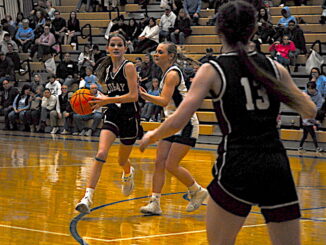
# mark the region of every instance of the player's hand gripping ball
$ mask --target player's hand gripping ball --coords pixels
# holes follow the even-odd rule
[[[70,100],[70,103],[74,112],[80,115],[86,115],[91,114],[93,110],[92,111],[91,105],[88,103],[91,99],[92,101],[92,95],[89,89],[79,89],[73,94]]]

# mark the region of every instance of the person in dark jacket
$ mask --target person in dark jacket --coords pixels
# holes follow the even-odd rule
[[[76,81],[76,79],[78,72],[78,67],[77,62],[71,60],[71,57],[69,53],[66,53],[65,52],[63,61],[61,61],[58,65],[56,73],[58,78],[60,78],[64,80],[64,84],[68,86],[69,86]]]
[[[3,52],[0,52],[0,77],[4,77],[4,76],[8,75],[12,78],[14,78],[14,64],[12,60],[8,57],[7,58]]]
[[[179,12],[179,13],[174,25],[174,30],[171,32],[170,37],[172,42],[176,44],[184,45],[185,43],[185,38],[192,34],[191,25],[191,21],[185,13],[184,9],[180,9]]]
[[[4,80],[2,84],[4,89],[4,92],[1,96],[0,101],[0,111],[5,117],[5,125],[4,130],[9,130],[10,128],[9,120],[8,117],[9,113],[13,110],[13,103],[15,98],[19,92],[17,88],[13,87],[13,83],[8,81],[9,80]]]

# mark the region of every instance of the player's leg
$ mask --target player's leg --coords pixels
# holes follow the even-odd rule
[[[300,233],[300,224],[299,219],[295,219],[290,221],[282,222],[270,222],[267,224],[271,240],[273,245],[299,245],[301,244]]]
[[[166,161],[166,166],[167,170],[181,181],[188,188],[190,201],[186,209],[186,210],[190,212],[195,210],[199,208],[202,203],[208,196],[207,190],[199,185],[188,170],[180,165],[181,161],[189,151],[191,148],[191,146],[183,144],[177,143],[173,143],[169,152],[168,157]]]
[[[148,214],[154,214],[158,215],[162,213],[162,211],[160,207],[160,202],[161,192],[165,182],[165,163],[171,147],[172,143],[168,141],[162,140],[160,140],[157,147],[155,166],[153,175],[152,180],[152,195],[148,204],[142,207],[141,207],[140,211],[143,213]]]
[[[121,144],[119,148],[119,152],[118,161],[123,170],[122,179],[123,184],[122,187],[122,192],[125,196],[129,196],[131,193],[134,187],[134,169],[131,165],[129,158],[131,152],[133,147],[133,145],[129,145]]]
[[[101,174],[102,168],[104,163],[105,163],[108,153],[108,152],[116,137],[116,136],[112,131],[108,130],[102,130],[100,136],[99,147],[94,161],[91,166],[90,173],[87,180],[87,186],[85,194],[81,201],[77,204],[76,209],[78,211],[82,213],[89,213],[90,211],[90,207],[92,204],[92,200],[95,189]]]
[[[209,244],[216,245],[232,245],[235,243],[236,237],[241,228],[245,221],[246,217],[237,216],[227,211],[221,207],[209,196],[208,202],[206,218],[206,224],[207,236]]]

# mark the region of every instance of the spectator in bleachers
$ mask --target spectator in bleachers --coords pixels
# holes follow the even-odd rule
[[[94,1],[90,0],[79,0],[76,6],[76,12],[79,12],[83,4],[87,5],[85,7],[85,11],[87,12],[91,11],[92,3]]]
[[[86,76],[80,81],[79,88],[85,88],[90,89],[92,84],[96,84],[98,90],[102,91],[102,86],[98,83],[98,79],[93,73],[93,67],[89,66],[87,67],[86,68]]]
[[[321,73],[319,68],[315,67],[311,69],[310,76],[310,81],[311,81],[316,83],[316,87],[319,92],[320,92],[324,99],[325,97],[326,99],[326,76],[322,74]]]
[[[149,18],[149,23],[145,28],[138,38],[139,42],[136,47],[134,52],[137,53],[144,53],[149,52],[155,49],[157,46],[159,42],[159,31],[160,31],[159,27],[156,22],[156,20],[154,17],[150,17],[152,18]]]
[[[45,1],[43,0],[38,0],[36,4],[34,3],[35,6],[31,13],[31,14],[35,14],[37,11],[41,11],[44,16],[47,16],[46,6],[47,8]]]
[[[11,15],[8,14],[5,16],[5,20],[6,19],[8,24],[14,27],[15,27],[15,21],[13,20]]]
[[[41,112],[40,119],[39,132],[44,133],[45,129],[46,123],[47,118],[49,118],[51,112],[56,110],[57,97],[54,95],[52,95],[50,89],[46,88],[45,87],[43,94],[41,106]],[[52,129],[54,125],[51,120],[51,123]]]
[[[184,9],[180,9],[178,16],[175,22],[174,29],[171,33],[170,36],[172,42],[176,44],[180,44],[183,48],[183,46],[185,43],[185,38],[191,35],[192,31],[191,26],[191,22],[187,15],[185,13]]]
[[[59,81],[57,80],[55,75],[53,74],[52,74],[48,76],[48,81],[50,81],[46,84],[45,88],[50,90],[51,94],[51,95],[56,96],[60,95],[61,93],[61,85]]]
[[[161,111],[161,107],[151,102],[147,101],[146,101],[142,109],[141,118],[144,121],[157,121],[159,112]],[[159,85],[159,81],[157,78],[153,78],[151,84],[151,86],[147,93],[154,96],[159,96],[160,94]]]
[[[70,100],[72,96],[73,92],[69,92],[68,95],[68,102],[65,109],[62,110],[64,110],[62,114],[62,116],[64,120],[64,129],[61,133],[61,135],[67,135],[71,134],[70,129],[72,126],[73,128],[73,115],[74,113],[71,106],[70,101]]]
[[[17,29],[23,26],[23,21],[25,18],[23,13],[22,12],[18,12],[16,16],[15,26],[16,28]]]
[[[92,135],[96,130],[102,119],[102,108],[98,108],[100,109],[95,109],[91,114],[85,115],[74,114],[73,117],[74,122],[76,130],[73,134],[74,135],[78,135],[82,136],[86,135],[87,136],[92,136]],[[98,97],[99,95],[98,88],[96,84],[92,84],[90,88],[92,96]],[[92,119],[93,119],[93,122],[91,128],[87,129],[85,122]]]
[[[64,59],[58,64],[56,73],[58,78],[62,79],[64,81],[63,84],[68,86],[68,88],[72,84],[77,81],[78,73],[78,66],[76,61],[71,60],[71,56],[69,53],[65,53],[64,55]]]
[[[0,41],[1,43],[4,39],[5,34],[9,34],[7,31],[3,30],[3,25],[0,24]]]
[[[315,104],[317,108],[317,110],[320,110],[325,100],[320,92],[317,88],[317,86],[315,82],[309,81],[307,84],[307,88],[305,92],[307,93]]]
[[[136,57],[135,59],[135,63],[136,71],[138,75],[138,77],[140,73],[142,68],[142,58],[140,57]]]
[[[275,59],[280,63],[285,66],[291,65],[290,64],[290,55],[289,57],[290,52],[294,52],[296,49],[295,45],[294,44],[289,38],[288,36],[284,35],[281,42],[279,41],[274,42],[270,47],[269,50],[271,52],[271,56]]]
[[[39,28],[42,29],[43,29],[43,28],[45,24],[46,18],[41,11],[37,11],[36,14],[36,24],[35,29]]]
[[[179,14],[180,9],[184,8],[183,7],[183,1],[181,0],[172,0],[172,9],[176,16],[180,15]]]
[[[150,88],[151,86],[152,77],[153,78],[160,78],[162,74],[157,67],[158,67],[153,61],[153,59],[151,55],[150,54],[146,54],[142,63],[142,64],[139,75],[140,79],[139,81],[140,85],[146,89],[146,90]]]
[[[19,27],[15,36],[15,37],[18,42],[17,44],[22,47],[22,51],[25,53],[27,53],[33,43],[34,39],[34,33],[33,29],[29,27],[29,21],[28,19],[24,19],[22,22],[22,27]]]
[[[16,96],[13,103],[13,109],[9,114],[8,116],[9,122],[12,126],[12,130],[16,130],[18,129],[17,125],[17,121],[19,118],[20,122],[24,123],[24,131],[29,131],[29,125],[26,118],[26,113],[28,109],[29,111],[30,105],[30,100],[29,102],[30,94],[30,86],[26,84],[22,87],[22,91],[17,95]]]
[[[42,87],[43,89],[45,88],[45,84],[42,80],[42,78],[40,74],[34,74],[33,79],[33,81],[31,83],[31,89],[35,91],[37,91],[38,86],[39,87]],[[44,91],[42,91],[41,96],[43,92]]]
[[[133,44],[135,40],[137,40],[138,35],[141,33],[139,26],[139,25],[136,20],[135,18],[131,18],[129,21],[129,23],[127,31],[127,36],[129,42],[130,40]]]
[[[112,27],[110,31],[110,34],[115,33],[121,34],[121,35],[127,39],[128,27],[128,25],[124,23],[124,17],[125,16],[121,15],[115,20],[117,21]]]
[[[31,89],[29,101],[30,102],[30,106],[29,110],[27,110],[26,114],[26,118],[28,125],[29,123],[30,131],[32,132],[36,132],[39,125],[40,120],[41,108],[42,98],[43,92],[43,88],[45,87],[39,86],[35,89],[37,90]]]
[[[218,58],[212,54],[214,54],[214,53],[212,48],[208,48],[207,47],[205,56],[201,57],[198,61],[201,63],[205,63],[209,61],[210,60],[214,60],[212,59]]]
[[[170,35],[170,30],[171,32],[173,28],[174,30],[174,25],[176,20],[176,16],[171,10],[171,8],[168,4],[165,8],[165,12],[161,17],[159,25],[160,28],[159,37],[160,42],[164,42],[163,41],[168,39]]]
[[[53,54],[55,52],[52,46],[55,44],[56,40],[55,41],[55,36],[50,32],[50,28],[49,26],[45,26],[44,28],[44,32],[39,38],[35,40],[35,44],[32,50],[30,55],[32,59],[34,55],[37,50],[37,57],[39,61],[44,61],[46,56],[49,54]]]
[[[81,35],[80,22],[78,18],[77,19],[77,14],[75,11],[71,11],[70,16],[68,21],[67,30],[66,30],[64,43],[67,44],[75,43],[76,45],[78,42],[78,36]]]
[[[82,77],[84,77],[86,73],[85,70],[87,66],[92,66],[93,68],[95,64],[93,50],[92,50],[90,45],[85,45],[84,47],[84,51],[81,53],[80,54],[78,58],[78,64],[81,78]]]
[[[12,78],[16,77],[14,72],[15,68],[13,61],[2,52],[0,52],[0,77],[6,77],[4,76],[8,75]]]
[[[68,86],[64,85],[62,85],[61,90],[61,94],[58,96],[57,97],[56,109],[51,111],[50,114],[50,118],[52,129],[51,134],[56,134],[59,130],[59,120],[63,118],[63,114],[66,110],[67,107],[69,103],[68,92]]]
[[[288,25],[289,21],[293,20],[296,24],[296,18],[295,17],[291,15],[290,8],[286,6],[287,7],[284,7],[281,11],[281,13],[283,17],[279,20],[278,25],[283,28],[288,27]]]
[[[18,47],[15,41],[11,40],[11,37],[9,33],[8,33],[4,35],[4,38],[2,42],[0,42],[1,52],[4,52],[2,53],[7,54],[8,50],[8,47],[7,47],[9,43],[12,45],[14,51],[17,52],[18,52]]]
[[[183,7],[187,15],[192,21],[193,25],[199,25],[199,14],[201,10],[201,0],[184,0],[183,3]]]
[[[14,37],[16,30],[15,26],[13,25],[8,24],[11,23],[6,19],[2,19],[1,21],[1,25],[3,25],[3,30],[8,32],[12,38],[13,37]]]
[[[0,108],[1,114],[3,114],[5,118],[4,119],[5,125],[4,130],[10,130],[10,126],[8,117],[9,113],[13,110],[13,103],[15,98],[19,92],[17,88],[15,87],[13,87],[13,82],[9,82],[11,81],[5,79],[2,83],[4,90],[4,91],[1,96],[0,103],[1,101]]]
[[[100,50],[98,45],[96,43],[94,46],[93,44],[93,48],[94,62],[96,63],[102,58],[107,56],[107,55],[106,51],[102,50]]]
[[[14,48],[12,44],[10,43],[9,42],[7,46],[8,50],[8,53],[7,51],[6,57],[10,58],[12,61],[14,65],[14,71],[19,71],[21,67],[19,53],[18,55],[17,51],[14,51]]]
[[[54,7],[53,9],[52,3],[53,2],[49,0],[47,1],[46,2],[46,11],[48,16],[51,21],[55,19],[55,15],[54,14],[56,9]]]
[[[321,15],[319,23],[321,24],[325,24],[326,22],[326,0],[324,0],[322,6],[321,6],[323,10]]]
[[[271,17],[268,11],[265,7],[263,7],[259,9],[257,20],[258,28],[257,34],[261,40],[261,43],[266,43],[270,42],[273,36],[275,35],[275,31],[273,27],[273,23],[271,21]]]
[[[55,35],[57,40],[61,43],[63,43],[63,39],[65,35],[66,31],[66,23],[65,19],[60,16],[60,11],[56,10],[54,14],[55,15],[55,19],[52,21],[53,27],[55,31]]]

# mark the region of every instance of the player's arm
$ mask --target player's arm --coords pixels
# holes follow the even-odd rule
[[[197,72],[192,84],[188,93],[184,99],[175,112],[156,129],[147,133],[143,138],[141,142],[140,149],[142,151],[149,145],[160,139],[165,138],[177,132],[185,126],[189,121],[196,110],[200,107],[203,100],[211,90],[218,94],[221,88],[221,82],[219,74],[215,70],[212,66],[208,64],[204,64]]]
[[[167,106],[173,95],[175,88],[179,82],[180,80],[179,74],[175,71],[170,71],[166,76],[164,81],[164,85],[162,90],[159,96],[155,96],[148,94],[144,88],[140,87],[139,89],[140,94],[143,99],[151,102],[155,104],[163,107]]]
[[[283,102],[296,111],[304,118],[310,119],[315,118],[317,109],[315,105],[308,95],[302,92],[296,85],[288,72],[283,66],[276,62],[275,63],[280,73],[280,81],[288,92],[290,96],[289,97],[289,102],[285,101]]]

